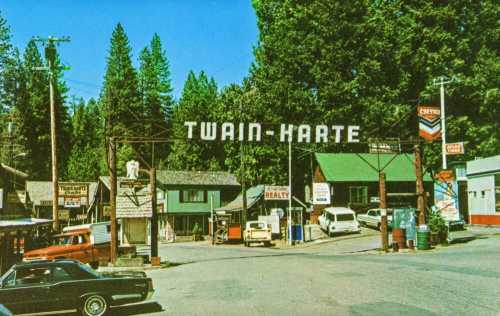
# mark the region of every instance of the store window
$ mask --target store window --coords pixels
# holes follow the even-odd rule
[[[207,191],[201,190],[182,190],[180,196],[180,202],[183,203],[206,203],[207,201]]]
[[[368,187],[366,186],[353,186],[349,187],[349,202],[353,204],[367,204],[368,200]]]

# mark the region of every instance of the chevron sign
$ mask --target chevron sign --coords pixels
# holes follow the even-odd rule
[[[427,140],[432,141],[440,138],[441,134],[440,108],[436,107],[428,106],[418,106],[417,109],[419,120],[419,135]]]

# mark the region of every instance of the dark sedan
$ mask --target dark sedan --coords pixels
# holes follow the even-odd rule
[[[100,274],[83,264],[75,260],[58,260],[54,261],[41,261],[19,264],[15,265],[0,278],[0,304],[4,305],[15,314],[56,312],[67,313],[77,310],[87,316],[100,316],[105,315],[110,306],[114,306],[143,301],[149,299],[154,291],[151,279],[146,277],[145,272],[137,272],[114,274]]]

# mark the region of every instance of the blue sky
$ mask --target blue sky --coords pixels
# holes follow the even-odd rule
[[[44,0],[2,0],[0,7],[1,14],[7,21],[11,28],[13,44],[22,50],[32,36],[71,36],[71,42],[59,45],[59,52],[63,62],[72,68],[64,74],[70,89],[70,95],[82,96],[86,99],[98,96],[103,81],[112,30],[118,22],[122,22],[132,47],[133,61],[137,67],[139,51],[148,44],[155,32],[160,35],[170,63],[175,98],[179,97],[189,70],[199,71],[203,70],[210,76],[214,77],[220,88],[231,83],[239,83],[247,73],[253,59],[252,47],[257,43],[258,32],[256,24],[256,18],[250,0],[219,0],[215,1],[203,0],[126,0],[104,1],[92,0],[82,1]]]

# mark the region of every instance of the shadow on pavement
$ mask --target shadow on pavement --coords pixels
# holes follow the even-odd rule
[[[133,315],[139,315],[143,314],[147,315],[164,311],[164,310],[160,304],[156,302],[146,302],[148,303],[143,303],[124,306],[118,306],[111,309],[108,315],[112,316]]]

